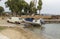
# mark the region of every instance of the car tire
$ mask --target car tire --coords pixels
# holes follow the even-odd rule
[[[21,24],[19,22],[15,22],[17,24]]]
[[[9,22],[8,20],[7,22]]]

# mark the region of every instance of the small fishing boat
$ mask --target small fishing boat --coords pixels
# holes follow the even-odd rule
[[[31,25],[36,26],[40,26],[45,23],[43,19],[41,18],[36,20],[33,18],[26,18],[24,21],[26,25]]]

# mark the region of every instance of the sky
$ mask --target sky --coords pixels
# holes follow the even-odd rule
[[[60,15],[60,0],[42,0],[43,4],[42,8],[41,13],[49,14],[53,14]]]
[[[2,6],[5,10],[7,13],[9,10],[9,8],[6,8],[5,4],[4,3],[8,0],[4,0],[0,1],[0,6]]]
[[[53,14],[60,15],[60,0],[42,0],[43,4],[42,7],[41,14]],[[6,9],[4,2],[8,0],[3,0],[0,2],[0,6],[4,7],[5,11],[7,11],[8,13],[9,9],[7,7]],[[30,1],[31,0],[27,0],[25,1],[29,3]]]

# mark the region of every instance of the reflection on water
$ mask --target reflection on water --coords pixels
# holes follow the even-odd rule
[[[30,28],[28,29],[30,30],[38,35],[47,35],[45,36],[50,37],[54,39],[60,39],[60,24],[44,24],[46,25],[42,25],[42,27],[38,27],[38,28],[35,27],[33,28],[34,27]]]
[[[44,26],[45,28],[44,33],[46,33],[46,34],[51,36],[55,38],[59,38],[60,39],[60,24],[45,24]]]

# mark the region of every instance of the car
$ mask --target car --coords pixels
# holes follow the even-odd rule
[[[23,18],[15,17],[11,17],[7,19],[7,22],[11,23],[15,23],[20,24],[23,20]]]

